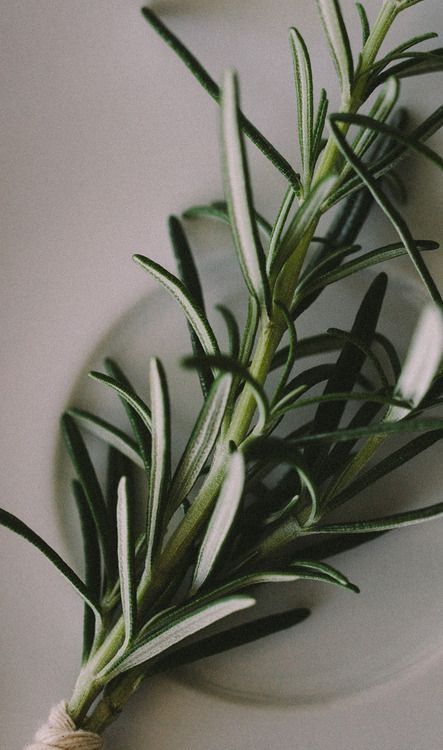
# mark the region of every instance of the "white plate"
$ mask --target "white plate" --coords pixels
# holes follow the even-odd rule
[[[77,379],[103,335],[140,296],[148,281],[129,261],[131,251],[141,251],[169,263],[164,218],[167,213],[220,195],[214,108],[139,18],[136,4],[98,2],[85,6],[41,1],[4,5],[6,71],[7,171],[10,183],[5,220],[6,251],[1,286],[4,310],[2,336],[3,370],[2,505],[24,518],[71,560],[78,562],[78,551],[67,532],[71,527],[52,473],[61,466],[56,422]],[[355,552],[346,564],[362,586],[362,596],[321,592],[315,616],[295,631],[293,641],[283,637],[198,666],[177,681],[164,677],[134,698],[125,715],[109,733],[109,747],[212,748],[310,748],[314,750],[438,748],[443,727],[441,716],[441,555],[429,526],[404,532],[397,552],[381,540],[369,570],[370,547]],[[0,697],[2,731],[6,747],[22,747],[53,703],[70,694],[77,667],[82,605],[37,554],[2,531],[1,680],[8,688]],[[299,25],[319,50],[321,39],[313,4],[290,2],[272,3],[200,2],[159,2],[169,21],[217,73],[229,61],[242,72],[244,105],[258,124],[289,155],[295,139],[289,59],[285,31],[290,22]],[[425,191],[435,174],[422,165],[414,173],[412,214],[417,236],[438,237],[437,199]],[[271,216],[283,185],[260,159],[254,160],[259,205]],[[430,0],[403,17],[402,36],[438,26],[439,3]],[[373,218],[367,234],[368,246],[379,244],[390,234],[382,220]],[[416,112],[433,107],[433,92],[423,87],[413,89]],[[322,83],[332,81],[325,52],[314,57]],[[407,480],[408,491],[422,481],[422,473],[412,471]],[[305,604],[315,594],[306,587],[293,600]],[[159,340],[159,352],[177,330],[166,325],[168,339]],[[199,246],[207,256],[201,230],[196,231]],[[267,60],[259,59],[266,39]]]

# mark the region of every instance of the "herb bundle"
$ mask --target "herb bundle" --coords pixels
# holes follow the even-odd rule
[[[327,516],[371,484],[435,444],[443,435],[443,420],[434,415],[443,393],[443,324],[441,295],[422,255],[439,247],[434,241],[416,239],[390,194],[402,183],[395,169],[412,150],[441,168],[443,160],[426,142],[443,124],[441,107],[412,129],[398,103],[401,80],[443,69],[442,49],[421,52],[420,44],[436,35],[423,33],[381,56],[380,48],[398,15],[421,0],[385,0],[371,27],[362,4],[356,3],[362,31],[361,50],[354,56],[338,0],[317,0],[318,9],[341,87],[340,111],[329,114],[327,92],[314,90],[309,51],[299,30],[290,29],[289,40],[293,60],[300,158],[298,172],[241,112],[237,76],[228,70],[220,89],[200,63],[149,8],[142,9],[145,18],[220,106],[225,200],[189,208],[183,218],[222,221],[230,227],[245,287],[246,323],[241,329],[232,311],[220,305],[227,331],[227,344],[217,339],[206,312],[204,292],[182,222],[174,216],[168,222],[178,276],[141,254],[133,259],[175,298],[188,322],[192,352],[182,365],[195,371],[201,386],[202,404],[181,457],[172,467],[170,403],[167,375],[157,357],[149,361],[149,404],[134,389],[119,364],[108,359],[105,373],[91,372],[91,377],[117,394],[127,412],[130,435],[98,415],[73,407],[62,418],[63,434],[76,476],[71,486],[80,517],[85,557],[85,576],[82,580],[41,537],[11,513],[0,509],[0,523],[24,537],[52,561],[85,601],[82,667],[66,712],[75,728],[101,735],[142,681],[158,672],[211,655],[295,625],[310,614],[302,608],[226,627],[215,637],[204,633],[209,626],[255,604],[257,584],[275,585],[307,579],[359,591],[348,577],[325,561],[334,551],[346,549],[387,531],[443,516],[443,503],[367,520],[331,522]],[[326,288],[360,271],[406,254],[410,258],[429,296],[403,364],[393,343],[377,327],[388,283],[385,272],[374,277],[358,308],[351,330],[328,329],[303,340],[298,337],[298,320]],[[246,149],[248,138],[286,179],[287,189],[272,224],[255,210]],[[398,241],[365,251],[355,241],[375,201],[396,229]],[[83,435],[86,430],[109,444],[109,488],[104,493]],[[335,361],[305,368],[307,354],[336,352]],[[318,236],[320,218],[338,204],[329,231]],[[389,452],[389,440],[401,433],[407,442]],[[145,511],[142,529],[135,523],[136,507]],[[375,384],[362,371],[368,363],[375,374]],[[305,407],[313,408],[313,418],[304,419]],[[356,407],[350,420],[346,417],[348,404]]]

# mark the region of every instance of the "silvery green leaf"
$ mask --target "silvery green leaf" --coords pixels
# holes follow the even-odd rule
[[[148,407],[141,401],[146,416],[142,418],[124,396],[120,393],[120,400],[126,413],[128,419],[143,462],[145,473],[149,476],[150,466],[151,443],[150,422],[150,413]],[[106,358],[104,362],[108,375],[112,378],[130,394],[135,394],[135,390],[122,369],[114,359]]]
[[[165,373],[163,367],[158,359],[152,358],[150,362],[150,386],[152,417],[152,445],[151,468],[149,480],[149,491],[146,512],[146,547],[145,572],[148,576],[151,574],[152,564],[157,538],[160,510],[165,500],[165,493],[170,473],[170,454],[171,448],[169,396]]]
[[[313,132],[312,153],[312,163],[315,164],[321,150],[322,139],[324,130],[329,103],[325,89],[321,89],[320,95]]]
[[[66,411],[79,422],[92,434],[115,448],[130,459],[133,463],[143,469],[144,465],[136,443],[121,430],[103,419],[85,410],[77,408],[71,408]]]
[[[92,379],[102,383],[114,390],[128,403],[140,417],[148,430],[151,431],[152,425],[152,419],[150,410],[143,400],[132,391],[127,388],[114,378],[92,370],[89,375]]]
[[[304,188],[308,189],[310,181],[313,139],[313,122],[314,118],[313,107],[313,88],[311,64],[308,50],[303,38],[296,28],[291,28],[289,32],[291,49],[293,58],[295,83],[296,87],[298,122],[298,133],[302,165],[303,177],[302,181]]]
[[[218,347],[215,336],[204,313],[193,301],[182,282],[172,274],[158,264],[142,255],[135,255],[134,260],[155,279],[161,283],[165,288],[176,300],[182,308],[187,318],[202,346],[205,352],[209,354],[218,352]]]
[[[231,310],[224,305],[215,305],[217,311],[221,314],[225,322],[228,334],[229,350],[229,354],[234,358],[238,358],[240,351],[240,332],[238,324],[234,315]]]
[[[193,206],[183,212],[182,216],[186,219],[203,218],[210,218],[218,220],[230,226],[230,221],[228,205],[225,201],[215,201],[210,204]],[[264,234],[266,238],[269,238],[272,228],[266,218],[257,211],[255,213],[257,225]]]
[[[53,563],[58,570],[71,584],[77,592],[93,611],[99,620],[101,616],[99,603],[90,593],[83,582],[59,555],[40,536],[22,521],[10,512],[0,508],[0,526],[7,528],[25,539],[42,553],[49,561]]]
[[[399,59],[398,56],[420,43],[438,37],[437,32],[429,32],[413,37],[402,43],[390,51],[386,56],[381,59],[377,60],[374,66],[377,70],[381,70],[392,61]]]
[[[219,376],[214,382],[209,393],[208,397],[204,403],[188,443],[178,465],[171,483],[168,504],[170,513],[174,512],[187,496],[192,489],[213,449],[216,440],[218,436],[225,412],[233,379],[231,374],[227,373]]]
[[[320,533],[347,534],[370,533],[376,531],[385,531],[417,524],[430,520],[443,517],[443,503],[441,502],[422,508],[407,512],[394,514],[386,517],[348,523],[341,523],[322,525],[316,527],[312,527],[305,533]]]
[[[334,62],[338,73],[341,84],[342,96],[346,101],[349,96],[354,74],[353,67],[353,63],[350,43],[338,0],[317,0],[318,8]]]
[[[270,238],[268,255],[266,261],[266,268],[268,275],[278,252],[280,240],[287,220],[295,198],[295,194],[291,186],[286,192],[276,217]]]
[[[205,305],[201,283],[199,275],[192,250],[182,224],[180,220],[174,216],[170,216],[168,222],[169,234],[177,266],[178,274],[180,279],[196,304],[205,313]],[[213,379],[211,372],[203,367],[198,373],[200,384],[202,390],[203,398],[206,398]],[[191,343],[194,354],[201,355],[204,351],[190,323],[188,322]]]
[[[300,284],[297,293],[297,299],[301,301],[306,296],[317,290],[334,283],[348,276],[370,267],[393,259],[408,254],[403,243],[396,242],[386,246],[378,248],[363,254],[358,255],[355,259],[341,265],[329,272],[317,275],[314,271],[305,277]],[[432,241],[420,240],[416,240],[417,251],[431,251],[439,248],[438,244]],[[319,270],[321,270],[321,264],[319,264]]]
[[[315,562],[311,568],[304,569],[301,565],[298,569],[272,570],[266,570],[241,576],[223,585],[213,593],[218,596],[235,592],[258,585],[275,584],[281,583],[285,584],[303,580],[307,580],[318,581],[340,586],[356,591],[358,589],[346,579],[346,584],[334,576],[319,569],[315,569]],[[310,529],[305,532],[307,536],[310,532]],[[318,527],[310,527],[316,530]]]
[[[265,265],[265,256],[260,240],[253,204],[253,198],[245,147],[239,120],[239,100],[237,79],[233,71],[227,71],[224,77],[222,96],[222,121],[223,155],[226,194],[233,233],[240,266],[248,289],[251,295],[256,297],[270,316],[271,306],[271,295]]]
[[[225,477],[216,503],[207,527],[199,552],[195,568],[191,592],[193,594],[202,586],[210,575],[220,552],[232,526],[235,517],[242,497],[245,479],[245,462],[241,451],[235,451],[229,458],[227,465]]]
[[[427,158],[442,170],[443,168],[443,158],[419,139],[413,135],[407,134],[385,122],[380,115],[377,119],[370,113],[369,115],[342,113],[331,115],[335,122],[341,122],[358,125],[369,131],[373,131],[377,134],[381,134],[406,147],[413,150]],[[389,78],[387,84],[391,81],[393,87],[397,86],[395,79]],[[360,151],[356,151],[353,147],[354,153],[360,156]]]
[[[369,36],[370,32],[370,27],[368,18],[364,7],[361,2],[356,2],[356,8],[358,12],[360,20],[362,35],[362,46],[364,46]]]
[[[126,648],[132,641],[135,631],[137,616],[137,604],[135,570],[135,546],[133,528],[132,511],[128,495],[127,478],[122,476],[118,488],[117,516],[118,556],[120,591],[123,616],[125,627],[125,641],[122,647]]]
[[[119,674],[148,661],[195,633],[203,630],[212,624],[234,613],[255,605],[255,599],[248,596],[232,596],[207,604],[185,616],[180,620],[174,622],[156,635],[147,638],[140,644],[134,647],[132,651],[117,664],[107,676],[107,680],[113,679]]]
[[[291,563],[291,567],[299,569],[305,569],[313,573],[321,573],[333,580],[338,585],[352,590],[357,593],[359,592],[358,587],[351,583],[348,578],[335,568],[332,566],[323,562],[320,562],[308,560],[295,560]]]
[[[386,416],[386,421],[396,421],[408,415],[410,411],[418,406],[426,394],[439,368],[443,355],[443,315],[440,307],[435,305],[428,305],[422,312],[416,328],[395,390],[398,395],[410,403],[411,409],[399,407],[394,407],[389,410]]]

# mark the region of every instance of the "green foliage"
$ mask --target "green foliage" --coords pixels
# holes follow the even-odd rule
[[[213,218],[229,226],[245,283],[246,322],[241,330],[231,310],[218,306],[227,328],[227,352],[214,336],[195,260],[181,220],[169,218],[169,232],[178,268],[178,277],[142,254],[133,259],[178,302],[190,329],[193,354],[182,363],[198,372],[204,398],[181,455],[172,457],[171,401],[164,369],[154,355],[149,364],[149,404],[135,390],[117,363],[106,360],[107,374],[93,372],[90,377],[112,390],[122,402],[129,421],[130,435],[91,412],[71,407],[62,420],[63,433],[76,477],[72,486],[80,517],[85,557],[84,583],[41,537],[9,512],[0,510],[0,524],[25,538],[55,564],[85,601],[83,666],[68,710],[83,727],[103,728],[110,719],[108,707],[118,710],[145,675],[216,653],[299,623],[309,614],[304,610],[262,618],[241,629],[232,624],[216,637],[200,635],[208,626],[255,604],[255,599],[238,592],[259,584],[271,586],[305,579],[359,591],[347,576],[324,561],[330,555],[390,530],[443,516],[443,503],[370,519],[328,523],[325,517],[373,483],[437,443],[443,435],[443,421],[436,412],[442,393],[443,318],[441,296],[423,255],[439,246],[434,241],[417,239],[383,185],[411,152],[442,168],[443,159],[425,143],[443,124],[441,107],[410,131],[402,113],[395,110],[401,79],[443,69],[442,49],[422,53],[414,48],[434,34],[415,36],[381,57],[379,49],[397,15],[415,2],[387,0],[371,28],[362,3],[356,3],[362,30],[362,47],[354,59],[344,16],[338,0],[317,0],[320,16],[341,88],[341,111],[328,115],[328,94],[321,90],[316,106],[309,50],[299,31],[290,29],[290,45],[294,64],[300,175],[241,112],[236,73],[226,72],[221,89],[184,45],[148,7],[143,9],[144,17],[180,58],[211,97],[220,104],[225,199],[195,206],[184,213],[184,219]],[[309,307],[314,318],[318,295],[347,277],[403,255],[409,256],[432,301],[418,325],[403,365],[394,345],[379,328],[388,280],[385,271],[372,280],[357,310],[351,330],[318,330],[309,338],[298,338],[299,318]],[[271,222],[255,210],[245,136],[251,140],[286,179],[281,204]],[[398,241],[378,248],[361,247],[355,242],[373,204],[378,204],[398,234]],[[103,492],[82,429],[110,445],[107,492]],[[376,453],[382,444],[411,433],[421,433],[377,462]],[[324,236],[319,235],[331,206],[341,203]],[[334,535],[330,540],[306,540],[317,534]],[[315,355],[324,358],[306,365],[305,359]],[[366,110],[361,109],[375,90],[376,94]],[[131,481],[133,469],[143,481]],[[183,642],[193,634],[196,643]]]

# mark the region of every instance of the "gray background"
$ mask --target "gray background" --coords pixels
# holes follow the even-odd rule
[[[98,339],[146,290],[146,280],[129,258],[138,251],[170,264],[164,217],[189,205],[221,196],[216,108],[142,19],[136,2],[112,0],[2,0],[1,78],[2,82],[2,223],[0,348],[2,356],[1,504],[31,524],[67,557],[73,559],[54,512],[54,457],[58,440],[58,419],[77,375]],[[124,720],[110,733],[109,748],[287,748],[375,748],[435,750],[443,727],[435,699],[442,692],[441,659],[437,658],[393,685],[340,702],[301,711],[271,710],[228,704],[161,679],[152,693],[136,696]],[[336,86],[313,2],[249,0],[164,0],[155,6],[219,79],[226,64],[239,68],[244,109],[290,159],[295,157],[295,108],[286,30],[290,24],[300,26],[312,46],[318,85]],[[77,666],[81,605],[43,559],[7,533],[1,531],[0,724],[5,748],[21,748],[53,703],[70,694]],[[436,170],[413,159],[403,171],[412,191],[407,213],[416,235],[438,239],[443,225],[438,198],[442,183]],[[392,43],[417,33],[441,28],[442,13],[440,0],[427,0],[403,15],[390,39]],[[281,179],[251,150],[258,206],[270,216],[282,193]],[[438,105],[441,81],[435,76],[424,84],[404,86],[405,99],[415,119]],[[381,216],[372,217],[367,237],[373,245],[393,234]],[[443,281],[443,262],[435,253],[429,262]],[[353,19],[357,35],[358,24],[352,1],[341,3]],[[365,2],[372,19],[379,3],[375,0]]]

